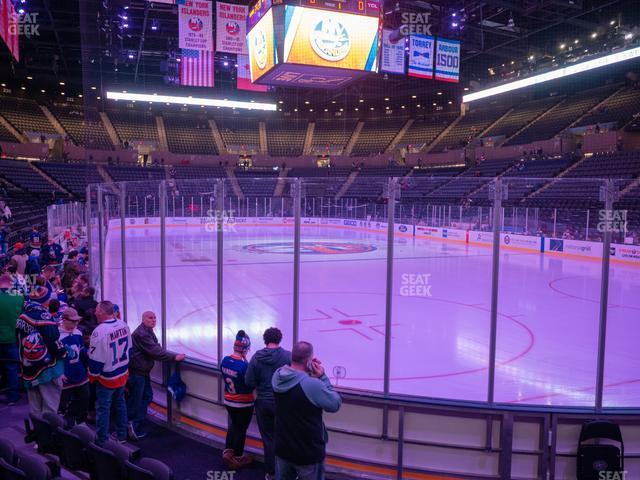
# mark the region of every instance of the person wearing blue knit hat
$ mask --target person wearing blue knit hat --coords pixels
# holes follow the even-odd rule
[[[250,337],[241,329],[236,335],[233,347],[233,354],[225,357],[221,363],[221,372],[223,377],[225,389],[224,396],[224,402],[228,415],[228,427],[223,455],[223,462],[230,468],[234,470],[246,466],[252,462],[252,458],[244,453],[246,434],[253,415],[255,395],[253,387],[249,387],[245,381],[245,375],[249,364],[246,358],[251,345]]]

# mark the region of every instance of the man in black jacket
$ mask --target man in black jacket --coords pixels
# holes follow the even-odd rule
[[[323,421],[323,411],[337,412],[341,405],[341,397],[333,388],[319,359],[313,357],[313,346],[307,342],[299,342],[293,346],[291,366],[283,366],[275,372],[272,382],[275,396],[276,408],[275,446],[276,460],[276,480],[324,480],[324,471],[325,447],[328,437]]]
[[[291,364],[291,353],[281,347],[282,333],[278,328],[272,327],[264,331],[263,338],[266,347],[256,352],[251,359],[249,366],[245,375],[245,382],[248,386],[256,389],[257,395],[255,406],[256,417],[264,448],[265,468],[266,472],[265,479],[271,480],[275,473],[274,435],[275,421],[275,403],[272,385],[273,373],[282,366]]]
[[[150,381],[150,373],[153,368],[155,361],[181,361],[185,359],[185,354],[175,354],[167,351],[160,345],[153,330],[156,325],[156,316],[154,312],[146,311],[142,317],[142,323],[132,332],[132,349],[129,364],[129,376],[127,386],[129,394],[127,405],[129,423],[128,430],[129,438],[135,441],[143,438],[147,435],[141,430],[141,426],[146,416],[148,407],[153,398],[153,394]]]

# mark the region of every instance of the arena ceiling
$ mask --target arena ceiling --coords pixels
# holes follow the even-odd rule
[[[279,90],[277,94],[293,96],[299,100],[321,96],[326,99],[363,98],[381,98],[386,95],[400,93],[410,99],[417,95],[424,97],[424,102],[431,101],[431,94],[445,105],[455,105],[462,94],[461,90],[472,82],[486,83],[494,75],[518,68],[554,56],[562,42],[602,43],[618,29],[631,28],[640,24],[636,0],[386,0],[384,7],[385,25],[399,29],[407,12],[430,13],[435,34],[461,39],[463,48],[461,73],[462,85],[443,85],[405,77],[378,75],[356,83],[346,90],[329,96],[324,92]],[[30,77],[32,82],[47,85],[64,83],[82,91],[82,78],[87,83],[130,88],[137,86],[148,88],[165,86],[171,76],[172,60],[178,52],[176,6],[139,0],[16,0],[17,6],[37,15],[38,34],[21,42],[22,59],[20,63],[12,62],[6,48],[0,48],[0,61],[11,68],[3,68],[0,74],[4,82],[23,82]],[[217,54],[216,87],[219,91],[231,90],[235,82],[234,56]],[[236,4],[248,1],[230,0]]]

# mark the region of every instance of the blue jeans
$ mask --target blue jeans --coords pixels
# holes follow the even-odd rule
[[[153,393],[149,376],[137,375],[130,375],[128,381],[127,386],[129,394],[127,405],[128,418],[133,424],[134,429],[137,433],[146,417],[148,407],[153,399]]]
[[[96,386],[96,411],[97,439],[98,443],[103,444],[108,438],[109,434],[111,407],[113,403],[115,414],[115,428],[118,440],[127,440],[127,410],[124,395],[124,387],[113,389],[109,389],[98,383]]]
[[[19,373],[19,355],[18,346],[14,343],[0,343],[0,358],[5,359],[10,361],[3,362],[4,368],[7,378],[7,394],[9,403],[18,401],[20,397],[19,390],[20,386]]]
[[[296,465],[276,456],[275,460],[276,480],[324,480],[325,476],[324,465],[324,461],[316,464],[306,465]]]

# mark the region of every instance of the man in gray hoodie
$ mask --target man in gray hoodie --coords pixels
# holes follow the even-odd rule
[[[291,353],[281,347],[282,333],[278,328],[272,327],[264,331],[263,339],[266,347],[256,352],[251,359],[245,377],[245,385],[256,389],[257,395],[255,403],[255,411],[259,429],[264,446],[265,468],[266,472],[265,479],[270,480],[275,476],[274,436],[275,420],[275,403],[272,385],[272,379],[274,372],[282,366],[291,364]]]
[[[323,411],[337,412],[341,405],[341,397],[333,388],[319,359],[313,357],[313,346],[307,342],[299,342],[293,346],[291,366],[284,366],[277,370],[272,379],[276,406],[275,450],[276,458],[276,480],[324,480],[325,445],[329,439],[323,421]]]

